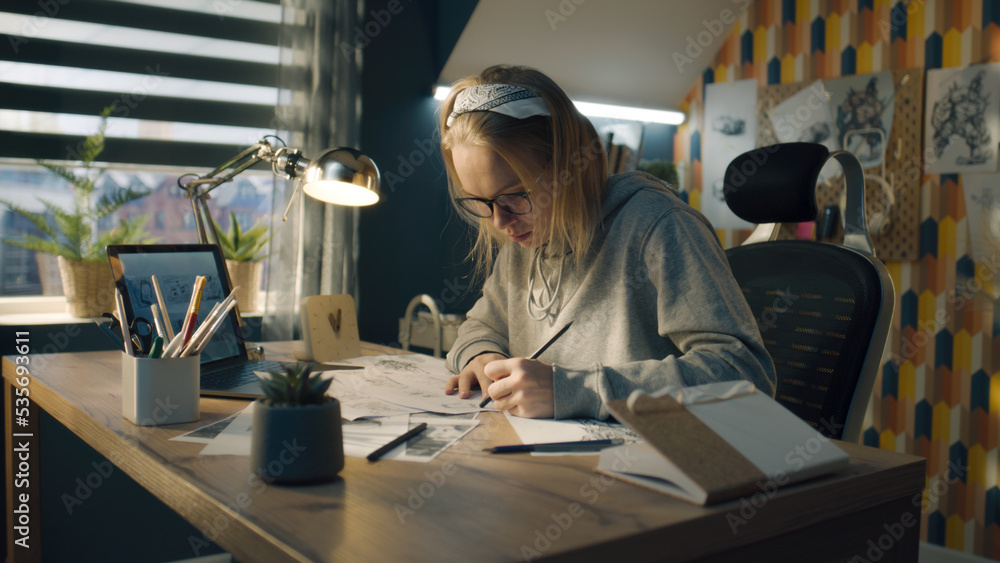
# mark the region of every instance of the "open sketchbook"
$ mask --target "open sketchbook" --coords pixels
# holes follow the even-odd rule
[[[597,471],[701,505],[726,501],[843,469],[848,465],[848,455],[825,437],[767,395],[759,392],[746,380],[680,388],[668,387],[652,395],[635,392],[628,399],[609,402],[608,408],[616,418],[636,431],[644,441],[605,449],[600,454]]]

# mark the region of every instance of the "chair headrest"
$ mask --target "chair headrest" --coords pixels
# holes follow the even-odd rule
[[[724,196],[730,209],[740,218],[753,223],[794,223],[814,220],[819,212],[814,191],[821,171],[831,152],[824,145],[813,143],[786,143],[757,148],[737,156],[728,166],[724,178]]]
[[[728,165],[724,178],[724,196],[729,207],[738,217],[756,224],[775,224],[814,221],[817,215],[816,187],[821,169],[830,158],[835,158],[842,168],[846,200],[844,214],[844,246],[874,256],[875,252],[869,233],[865,213],[865,186],[863,169],[857,157],[844,149],[831,153],[824,145],[813,143],[783,143],[759,148],[739,155]]]

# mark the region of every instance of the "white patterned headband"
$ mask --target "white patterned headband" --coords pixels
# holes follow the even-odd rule
[[[468,87],[457,95],[452,111],[447,120],[446,125],[450,127],[458,116],[472,111],[490,111],[521,119],[533,116],[547,116],[551,114],[543,99],[532,91],[522,87],[506,84],[487,84]]]

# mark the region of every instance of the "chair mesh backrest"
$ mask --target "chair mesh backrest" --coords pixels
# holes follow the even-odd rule
[[[840,440],[857,383],[870,347],[882,303],[882,287],[878,271],[865,257],[851,250],[831,244],[799,240],[765,242],[728,249],[727,253],[733,272],[757,321],[765,345],[774,360],[777,378],[776,400],[826,436]]]

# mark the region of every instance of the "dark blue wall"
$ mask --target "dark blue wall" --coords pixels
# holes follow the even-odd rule
[[[368,20],[374,20],[373,11],[383,16],[391,5],[402,6],[363,50],[361,149],[377,163],[383,176],[383,199],[375,206],[361,209],[359,275],[360,292],[358,307],[360,338],[385,345],[398,342],[398,321],[411,298],[425,292],[441,302],[444,312],[464,313],[475,299],[467,290],[469,267],[464,261],[468,250],[468,232],[451,210],[436,126],[436,110],[439,104],[431,95],[434,84],[475,6],[476,0],[422,2],[373,0],[367,6]]]
[[[475,7],[477,0],[398,1],[374,0],[368,1],[366,22],[384,20],[391,5],[399,8],[363,49],[361,150],[377,162],[383,177],[383,198],[376,206],[361,209],[358,318],[361,340],[391,345],[398,344],[398,321],[412,297],[425,292],[440,302],[444,313],[465,313],[476,300],[477,288],[468,288],[471,266],[466,261],[470,243],[468,230],[455,215],[449,203],[443,163],[439,153],[436,112],[439,103],[432,98],[432,88]],[[673,160],[674,126],[651,124],[645,127],[643,158]],[[511,64],[531,65],[531,61],[507,61]]]

